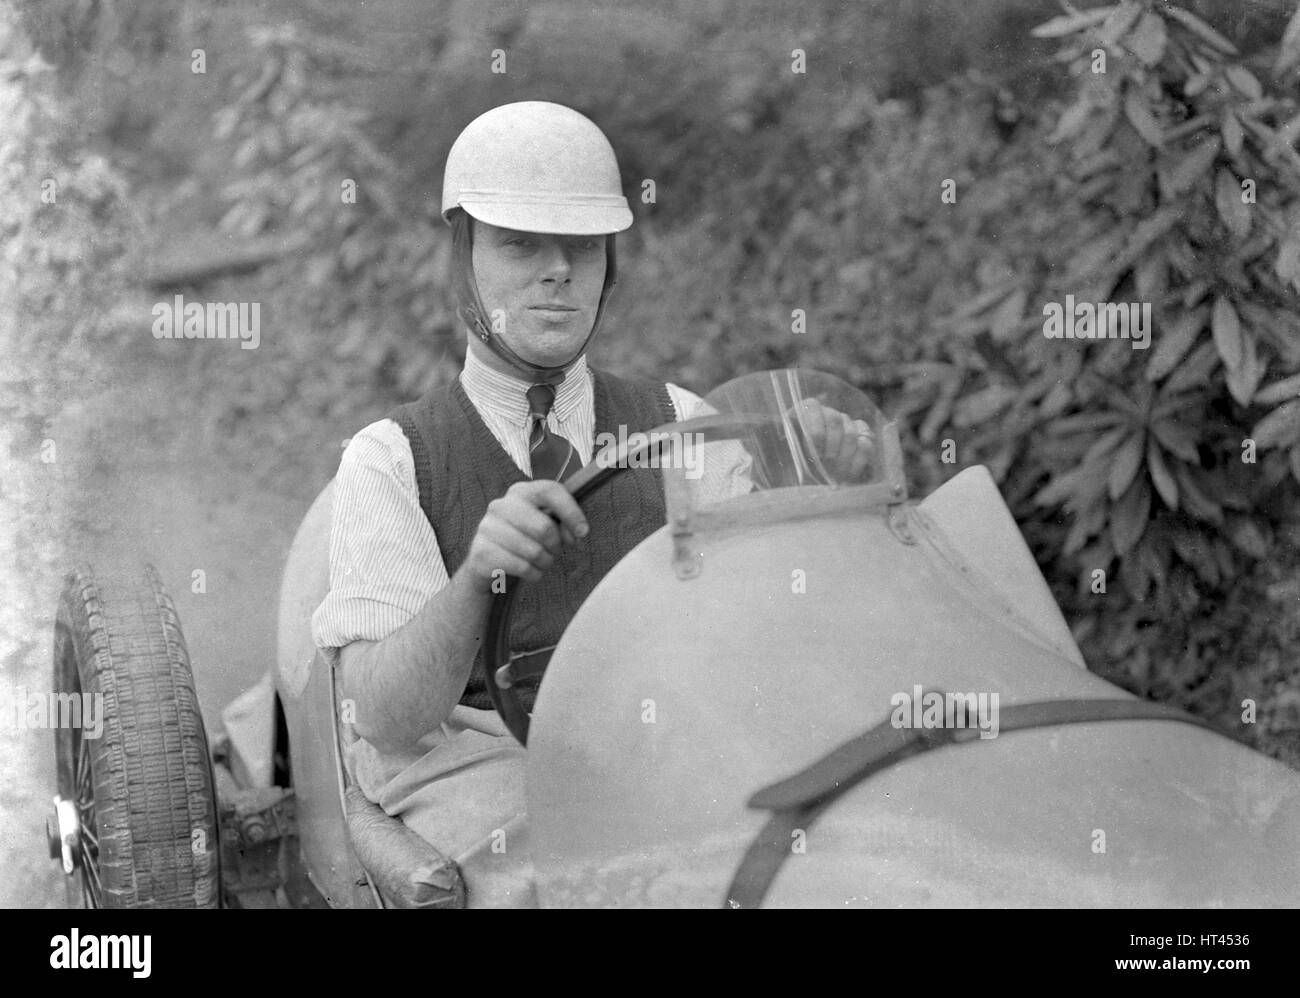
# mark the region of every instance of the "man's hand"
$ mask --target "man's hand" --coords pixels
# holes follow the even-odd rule
[[[450,716],[466,687],[492,599],[494,571],[536,581],[565,545],[572,544],[589,532],[586,518],[569,492],[557,482],[541,480],[515,484],[505,495],[489,504],[471,544],[469,553],[446,586],[439,590],[411,620],[381,641],[353,641],[340,650],[344,695],[357,700],[356,734],[385,752],[407,751]]]
[[[853,483],[864,479],[866,470],[874,462],[876,454],[875,442],[869,426],[864,420],[855,420],[815,399],[804,399],[795,406],[793,413],[824,468],[837,483]]]
[[[479,592],[490,592],[495,572],[501,572],[535,582],[552,564],[563,546],[571,545],[587,535],[589,528],[584,513],[568,491],[556,481],[537,480],[515,484],[501,497],[489,503],[472,541],[464,567]]]

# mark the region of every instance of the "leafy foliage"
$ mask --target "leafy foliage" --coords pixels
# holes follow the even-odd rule
[[[792,363],[835,371],[899,414],[916,494],[976,462],[991,468],[1095,670],[1135,690],[1185,704],[1294,762],[1300,706],[1284,692],[1295,681],[1300,458],[1300,184],[1295,147],[1300,30],[1259,5],[1132,0],[1056,15],[1048,0],[1006,0],[993,18],[966,0],[811,2],[798,10],[740,0],[660,0],[631,10],[558,0],[519,4],[374,0],[357,9],[288,0],[272,27],[233,4],[114,5],[114,25],[90,2],[71,4],[62,23],[40,5],[26,5],[82,91],[77,104],[105,108],[92,120],[151,196],[150,239],[209,224],[231,239],[281,237],[292,251],[257,274],[202,289],[210,297],[262,300],[265,329],[256,357],[228,353],[219,372],[195,352],[177,362],[176,377],[235,461],[263,460],[274,487],[300,495],[334,469],[339,438],[456,370],[464,343],[445,276],[450,247],[437,211],[441,163],[454,136],[474,114],[509,99],[557,99],[590,113],[617,147],[637,223],[619,242],[621,282],[608,325],[594,348],[599,364],[704,390],[741,372]],[[1150,302],[1154,331],[1149,351],[1120,340],[1049,340],[1043,334],[1044,306],[1072,295],[1077,302]],[[179,69],[197,32],[206,40],[214,80],[201,86]],[[1242,698],[1260,700],[1261,724],[1237,725]],[[488,74],[487,51],[508,49],[510,73]],[[140,81],[171,96],[161,107],[142,106]],[[808,75],[788,72],[793,46],[808,50]],[[792,310],[807,313],[807,335],[791,334]],[[638,200],[644,179],[655,180],[656,202]],[[1093,592],[1094,570],[1107,572],[1107,592]]]
[[[1079,78],[1077,97],[1060,115],[1049,138],[1062,158],[1056,200],[1062,212],[1056,241],[1035,245],[1017,264],[1019,278],[974,300],[980,307],[956,314],[955,334],[993,343],[1010,341],[1010,369],[976,376],[952,405],[984,420],[1000,414],[1004,429],[977,435],[978,444],[999,446],[993,460],[1024,527],[1061,567],[1073,567],[1076,608],[1093,602],[1092,572],[1117,568],[1124,591],[1108,610],[1085,615],[1079,630],[1102,662],[1128,659],[1130,684],[1143,685],[1156,663],[1174,656],[1175,691],[1185,697],[1206,675],[1209,654],[1244,660],[1245,648],[1214,642],[1196,648],[1194,620],[1281,563],[1294,563],[1297,485],[1300,481],[1300,325],[1296,310],[1300,273],[1300,163],[1290,139],[1300,123],[1293,79],[1269,79],[1224,36],[1188,11],[1164,4],[1127,0],[1108,7],[1064,14],[1037,28],[1039,36],[1063,39],[1062,59]],[[1059,301],[1069,294],[1083,302],[1151,302],[1156,342],[1148,354],[1132,351],[1126,341],[1042,341],[1042,318],[1024,304]],[[1300,56],[1294,27],[1277,53],[1275,69],[1288,72]],[[1050,520],[1055,509],[1070,515],[1068,530]],[[1294,603],[1275,599],[1279,613]]]
[[[18,31],[9,30],[9,11],[0,11],[0,117],[7,123],[0,137],[0,322],[6,360],[0,378],[0,412],[18,429],[20,446],[36,447],[58,407],[81,394],[106,370],[108,358],[97,347],[125,322],[123,288],[126,250],[139,231],[140,218],[130,210],[126,178],[106,157],[80,146],[73,117],[60,104],[53,84],[51,68]]]

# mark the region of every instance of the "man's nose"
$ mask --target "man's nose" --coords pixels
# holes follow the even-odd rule
[[[561,240],[553,240],[545,246],[542,264],[542,281],[568,281],[571,268],[571,261],[569,251]]]

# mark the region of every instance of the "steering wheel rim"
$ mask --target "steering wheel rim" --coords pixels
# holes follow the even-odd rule
[[[641,435],[642,439],[631,436],[621,443],[606,448],[589,463],[562,483],[579,504],[616,475],[630,467],[649,467],[648,461],[683,434],[700,435],[704,444],[736,438],[744,432],[770,426],[768,416],[736,414],[715,414],[664,424]],[[519,696],[515,684],[501,685],[498,673],[510,664],[509,634],[517,593],[526,581],[517,576],[507,576],[503,593],[495,595],[489,610],[482,643],[485,687],[492,703],[508,729],[522,745],[526,746],[531,716]],[[535,674],[540,678],[545,669],[544,665]]]

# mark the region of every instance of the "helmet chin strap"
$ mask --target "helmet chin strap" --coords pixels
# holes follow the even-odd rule
[[[579,349],[562,366],[542,367],[525,361],[493,332],[478,291],[472,264],[472,219],[462,208],[456,212],[452,220],[453,236],[453,268],[460,315],[474,335],[506,363],[534,383],[558,384],[565,378],[565,369],[584,354],[600,326],[607,303],[616,285],[616,260],[613,233],[606,236],[606,271],[600,298],[592,327]]]

